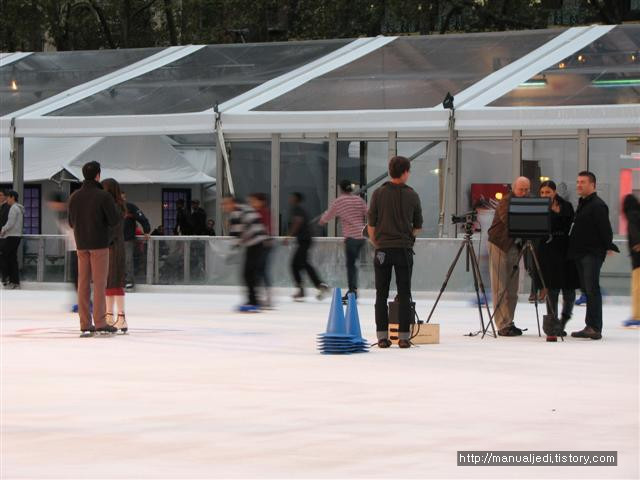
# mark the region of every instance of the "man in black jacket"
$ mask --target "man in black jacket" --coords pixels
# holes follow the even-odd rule
[[[410,162],[406,157],[396,156],[389,161],[389,174],[392,179],[376,189],[371,199],[368,215],[368,236],[375,249],[374,267],[376,294],[375,313],[378,347],[387,348],[392,345],[388,337],[388,307],[387,303],[392,272],[395,271],[397,289],[399,332],[398,347],[403,348],[410,348],[410,327],[412,322],[411,301],[411,283],[415,237],[422,228],[423,222],[421,203],[418,194],[406,184],[410,175]]]
[[[78,265],[78,304],[82,336],[90,336],[94,331],[114,333],[118,330],[106,323],[106,309],[105,290],[108,276],[109,258],[110,228],[114,228],[121,219],[111,195],[102,189],[100,182],[100,163],[93,161],[84,165],[82,169],[84,180],[81,188],[70,197],[68,221],[73,230],[77,247]],[[93,326],[90,312],[90,285],[93,281]]]
[[[133,289],[135,282],[134,255],[134,251],[136,243],[136,225],[139,223],[142,227],[145,239],[148,240],[151,230],[149,222],[143,212],[134,204],[127,201],[126,193],[122,191],[122,198],[126,205],[126,215],[123,223],[125,247],[125,263],[126,267],[125,282],[126,289]]]
[[[580,283],[586,295],[587,305],[585,323],[585,329],[571,333],[572,337],[599,340],[602,336],[602,297],[599,283],[600,271],[608,250],[612,248],[613,233],[609,218],[609,209],[605,202],[599,198],[596,192],[596,178],[594,174],[588,171],[583,171],[578,174],[576,186],[580,198],[574,221],[569,234],[569,249],[568,256],[576,262]]]
[[[7,223],[10,207],[7,202],[6,193],[4,189],[0,189],[0,229]],[[2,258],[0,258],[0,266],[2,281],[2,285],[7,285],[9,281],[8,277],[8,273],[4,267],[4,262]],[[0,238],[0,256],[4,256],[4,251],[5,239]]]

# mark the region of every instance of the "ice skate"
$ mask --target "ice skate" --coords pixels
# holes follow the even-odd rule
[[[318,292],[316,296],[317,300],[322,300],[326,297],[329,292],[329,287],[326,283],[322,283],[317,287],[318,291]]]
[[[97,328],[96,327],[95,332],[104,335],[109,335],[117,333],[117,328],[111,325],[108,325],[108,324],[103,327]]]
[[[118,313],[116,322],[114,326],[118,329],[124,334],[126,334],[128,330],[128,326],[125,315],[124,313]]]
[[[88,326],[90,327],[82,328],[81,331],[80,338],[86,338],[94,336],[95,332],[95,327],[92,325]]]

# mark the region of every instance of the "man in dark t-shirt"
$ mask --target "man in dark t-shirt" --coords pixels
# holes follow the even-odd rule
[[[301,272],[305,270],[318,291],[316,296],[319,301],[328,293],[329,287],[321,280],[313,266],[308,262],[308,254],[312,244],[312,238],[308,215],[302,205],[304,197],[300,192],[294,192],[289,196],[290,214],[290,223],[288,236],[295,237],[297,242],[297,247],[292,259],[291,268],[295,283],[298,289],[293,297],[295,301],[303,301],[305,294],[302,279]]]
[[[376,293],[375,313],[378,344],[379,348],[388,348],[391,344],[388,335],[388,308],[387,303],[392,272],[395,269],[399,308],[399,348],[410,348],[411,300],[411,281],[413,261],[413,245],[417,234],[422,228],[423,220],[420,200],[418,194],[406,184],[410,174],[410,162],[406,157],[394,156],[389,162],[389,174],[392,179],[378,188],[372,196],[368,217],[368,232],[370,240],[375,248],[374,268]]]

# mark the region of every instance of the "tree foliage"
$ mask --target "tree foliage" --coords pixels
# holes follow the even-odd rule
[[[598,22],[611,24],[640,19],[640,11],[632,9],[632,0],[328,0],[1,0],[0,25],[0,49],[4,51],[37,51],[45,49],[68,50],[246,42],[282,41],[298,39],[347,38],[385,34],[440,34],[450,32],[470,32],[545,28],[549,26],[587,24]]]

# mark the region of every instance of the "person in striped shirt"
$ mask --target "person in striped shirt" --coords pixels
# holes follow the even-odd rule
[[[233,196],[226,196],[223,200],[222,207],[224,212],[228,214],[230,236],[238,237],[238,244],[245,247],[245,260],[243,270],[243,275],[248,291],[248,302],[238,308],[243,312],[258,312],[260,303],[257,298],[256,289],[259,273],[263,269],[264,255],[264,243],[268,238],[265,227],[258,212],[249,206],[239,203]]]
[[[357,295],[358,277],[358,273],[356,265],[356,261],[365,242],[363,234],[367,212],[367,206],[364,200],[359,196],[353,194],[353,183],[349,180],[343,180],[340,184],[341,194],[331,205],[329,209],[323,213],[319,221],[320,224],[325,224],[335,217],[339,218],[343,236],[345,240],[346,266],[347,270],[348,291],[343,298],[343,303],[347,303],[348,293],[353,293]]]

